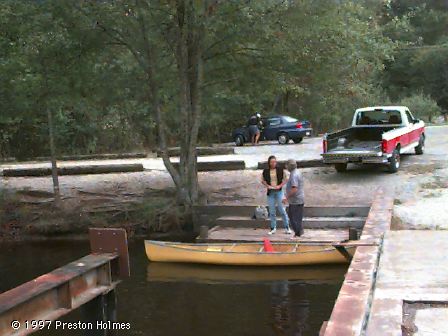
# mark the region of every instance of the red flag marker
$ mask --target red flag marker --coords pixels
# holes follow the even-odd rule
[[[274,249],[269,239],[265,238],[264,241],[264,251],[267,252],[274,252]]]

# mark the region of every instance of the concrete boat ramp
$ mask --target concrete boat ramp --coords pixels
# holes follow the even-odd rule
[[[448,248],[448,232],[432,231],[413,231],[390,231],[386,232],[379,255],[375,255],[375,247],[359,247],[346,275],[345,279],[329,321],[322,326],[320,335],[329,336],[442,336],[448,335],[448,258],[446,252]]]
[[[389,200],[381,199],[381,192],[373,203],[361,239],[379,239],[378,244],[358,247],[349,268],[329,320],[323,324],[320,335],[329,336],[418,336],[448,335],[448,231],[391,231],[389,226],[392,213]]]
[[[414,335],[448,335],[448,231],[413,231],[390,231],[386,233],[377,273],[371,306],[366,328],[366,335],[370,336],[377,335],[391,336]]]

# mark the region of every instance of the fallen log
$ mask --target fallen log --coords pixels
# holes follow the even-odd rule
[[[234,149],[233,147],[198,147],[197,149],[196,147],[197,155],[198,156],[222,155],[224,155],[235,154]],[[175,157],[180,156],[180,150],[179,146],[174,148],[169,148],[167,151],[169,156],[171,157]],[[157,157],[161,157],[161,151],[157,151]]]
[[[325,167],[326,166],[321,159],[313,159],[311,160],[300,160],[296,161],[297,163],[297,168],[302,168]],[[266,169],[268,166],[266,161],[264,162],[258,162],[258,169]],[[286,161],[277,161],[277,165],[280,167],[285,169]]]
[[[17,161],[15,157],[3,157],[1,158],[0,159],[0,163],[6,163],[13,162]]]
[[[63,175],[73,175],[96,174],[118,173],[131,172],[136,172],[143,171],[144,169],[142,164],[108,164],[106,165],[85,165],[62,167],[58,167],[58,174],[62,176]],[[3,169],[3,176],[8,177],[28,177],[51,176],[51,167],[39,167],[37,168],[7,168]]]
[[[119,159],[142,158],[147,158],[147,153],[140,152],[138,153],[119,153],[97,154],[90,154],[70,155],[66,155],[58,157],[57,156],[57,160],[64,161],[86,160],[105,159],[103,160],[110,159]],[[37,157],[35,158],[31,158],[31,160],[40,161],[48,161],[52,158],[48,157]]]
[[[244,170],[245,168],[245,161],[243,160],[235,160],[233,161],[226,161],[204,162],[198,162],[197,164],[197,168],[199,172],[211,171],[238,170]],[[177,170],[179,166],[179,163],[175,162],[176,163],[172,163]]]

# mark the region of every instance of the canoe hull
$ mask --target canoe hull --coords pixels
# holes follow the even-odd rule
[[[189,244],[167,243],[149,241],[145,241],[145,248],[147,256],[150,261],[163,262],[190,263],[221,265],[254,266],[304,265],[329,264],[347,263],[348,259],[345,257],[331,245],[327,245],[315,246],[311,249],[307,247],[306,250],[301,250],[301,246],[294,252],[262,252],[242,251],[245,245],[256,251],[258,247],[262,248],[262,243],[258,244],[239,244],[238,246],[240,251],[225,251],[225,245],[221,244],[205,244],[203,249],[198,249],[196,244]],[[352,256],[355,251],[355,247],[348,247],[347,252]],[[287,244],[273,244],[275,250],[281,245],[283,247]]]

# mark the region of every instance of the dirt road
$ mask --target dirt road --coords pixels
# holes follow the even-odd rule
[[[346,173],[337,174],[332,167],[303,169],[306,182],[305,187],[307,205],[362,205],[370,203],[374,191],[379,187],[395,190],[396,196],[395,214],[397,218],[396,222],[402,227],[429,228],[448,228],[448,213],[445,208],[448,203],[448,126],[437,126],[427,128],[427,141],[425,154],[421,156],[407,155],[402,159],[402,169],[396,174],[388,174],[383,167],[368,166],[354,167]],[[143,162],[147,171],[138,173],[73,176],[61,176],[60,182],[63,195],[70,197],[79,197],[81,193],[102,193],[118,198],[140,197],[149,190],[165,190],[173,187],[172,181],[158,159],[114,160],[114,162]],[[249,169],[242,171],[205,172],[199,174],[201,187],[208,196],[209,202],[227,204],[265,204],[265,192],[260,183],[260,171]],[[321,150],[321,141],[317,138],[311,138],[298,145],[266,145],[238,148],[236,155],[205,157],[200,160],[244,159],[249,167],[253,167],[259,161],[263,161],[271,154],[275,154],[280,159],[294,158],[299,159],[318,158]],[[51,177],[41,178],[2,178],[0,189],[12,191],[23,190],[36,190],[50,193],[52,189]],[[76,161],[63,164],[76,164]]]

